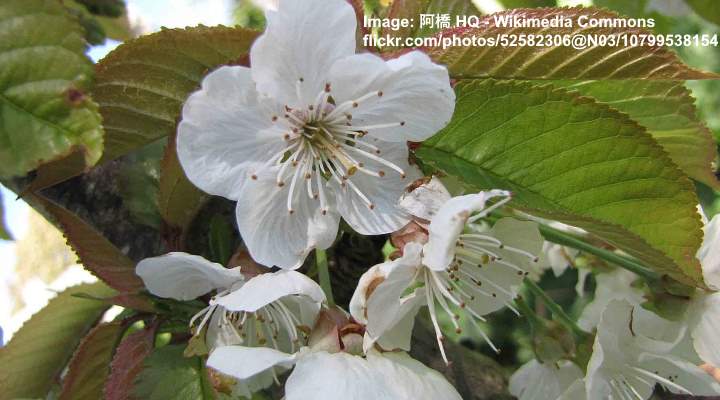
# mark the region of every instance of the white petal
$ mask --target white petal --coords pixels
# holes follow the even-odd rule
[[[404,293],[410,286],[420,267],[420,259],[421,246],[415,243],[410,243],[404,247],[403,257],[381,264],[380,268],[385,272],[385,280],[377,286],[367,300],[367,332],[370,337],[378,339],[402,320],[406,315],[417,311],[417,303],[422,302],[423,296],[412,296],[404,301],[400,300]]]
[[[461,400],[459,393],[445,378],[442,374],[426,366],[402,352],[390,352],[381,354],[376,351],[370,351],[367,356],[368,362],[373,370],[384,378],[388,387],[392,388],[392,399],[435,400]]]
[[[712,219],[704,228],[704,240],[698,252],[697,257],[701,263],[704,279],[708,286],[716,290],[720,290],[720,215],[716,215]]]
[[[570,387],[556,400],[587,400],[585,382],[583,379],[578,379],[570,385]]]
[[[137,275],[141,277],[147,289],[156,296],[184,301],[193,299],[205,294],[212,290],[229,288],[234,283],[243,279],[239,268],[228,269],[219,264],[210,262],[199,256],[178,252],[173,252],[157,257],[147,258],[139,262],[136,268]]]
[[[644,301],[643,293],[638,289],[631,286],[632,282],[637,279],[637,275],[622,269],[618,269],[609,273],[596,275],[597,284],[594,300],[585,307],[578,321],[579,327],[586,331],[590,332],[596,327],[600,320],[603,312],[609,303],[613,300],[625,300],[634,305],[638,305]]]
[[[364,358],[340,352],[341,353],[314,352],[301,357],[298,361],[294,370],[287,380],[285,386],[286,400],[309,400],[366,399],[395,400],[399,398],[393,396],[381,375],[376,372]]]
[[[261,105],[248,68],[236,66],[232,67],[224,66],[210,73],[203,80],[201,89],[190,96],[183,107],[182,120],[178,126],[177,151],[179,160],[188,178],[203,191],[235,200],[239,198],[239,192],[243,184],[256,168],[270,156],[285,147],[282,131],[272,127],[272,115],[269,107]]]
[[[308,253],[315,248],[326,249],[332,244],[337,234],[340,217],[331,210],[323,216],[317,200],[309,199],[304,186],[296,187],[293,193],[293,214],[289,212],[287,205],[290,184],[288,183],[281,187],[277,185],[272,169],[267,174],[259,175],[257,180],[248,180],[243,188],[241,201],[237,203],[236,214],[239,230],[252,258],[261,265],[293,269],[298,268],[303,262]]]
[[[330,181],[333,191],[336,195],[338,211],[355,231],[364,235],[375,235],[393,232],[404,226],[410,219],[410,215],[401,210],[397,204],[408,185],[421,176],[417,168],[409,165],[408,161],[408,149],[406,143],[395,143],[385,142],[372,138],[365,138],[364,140],[381,149],[379,156],[401,168],[406,173],[404,177],[396,171],[378,162],[364,156],[351,153],[356,160],[363,163],[368,170],[385,172],[385,176],[379,177],[368,175],[361,172],[356,172],[348,178],[371,203],[373,208],[347,183],[343,186],[334,180]]]
[[[352,125],[357,127],[384,124],[405,124],[401,126],[373,129],[367,129],[370,135],[391,142],[422,141],[428,138],[448,124],[454,111],[455,95],[451,87],[447,68],[433,63],[427,55],[418,51],[413,51],[386,62],[377,56],[368,53],[349,56],[334,63],[330,71],[330,81],[332,85],[332,94],[337,103],[358,101],[358,107],[351,109]],[[366,100],[360,100],[365,94],[376,94],[382,92],[381,96],[375,95]]]
[[[569,361],[561,361],[558,366],[553,363],[541,363],[534,359],[519,368],[511,377],[509,383],[509,391],[520,400],[555,400],[571,386],[577,379],[581,379],[583,376],[582,370],[576,365]]]
[[[281,0],[277,11],[266,12],[267,24],[265,32],[253,44],[250,54],[252,74],[260,92],[268,95],[281,103],[296,107],[309,105],[324,88],[327,81],[327,73],[335,61],[355,53],[355,42],[356,18],[353,8],[344,0]],[[298,99],[296,86],[300,85]]]
[[[432,220],[429,227],[429,240],[424,249],[423,264],[437,271],[445,270],[450,264],[454,256],[454,251],[458,237],[462,232],[468,219],[473,212],[482,210],[486,205],[487,201],[491,198],[510,195],[503,191],[490,191],[455,197],[446,202],[440,209],[437,214]]]
[[[315,301],[318,305],[325,300],[325,295],[318,284],[303,274],[294,271],[283,270],[272,273],[260,274],[249,280],[240,288],[223,297],[218,298],[217,303],[232,311],[240,311],[253,312],[285,296],[298,295],[306,296]]]
[[[426,305],[426,297],[424,288],[418,288],[411,294],[402,299],[400,308],[397,314],[397,320],[378,337],[377,343],[383,350],[401,350],[410,351],[415,319],[421,307]]]
[[[419,218],[429,221],[436,215],[442,205],[449,201],[451,196],[438,177],[433,176],[430,181],[416,188],[410,192],[403,194],[399,202],[399,207],[407,213]]]
[[[698,307],[694,312],[697,318],[694,318],[691,335],[695,350],[702,360],[716,367],[720,367],[720,345],[719,341],[720,329],[720,293],[713,293],[713,294],[701,297],[693,308]]]
[[[226,346],[215,349],[210,355],[207,361],[208,366],[224,374],[229,375],[238,379],[247,379],[256,375],[274,366],[289,367],[296,361],[296,355],[287,354],[270,348],[260,347]]]
[[[680,386],[696,396],[710,396],[720,394],[720,384],[709,374],[696,365],[690,363],[670,356],[651,354],[646,353],[641,356],[641,363],[640,367],[646,370],[657,374],[666,379],[669,379],[674,383]],[[684,394],[688,393],[671,385],[663,385],[673,393]]]

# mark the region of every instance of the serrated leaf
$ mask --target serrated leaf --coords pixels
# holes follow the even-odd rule
[[[259,33],[241,28],[199,26],[185,29],[166,29],[125,42],[114,50],[96,65],[96,81],[92,94],[99,105],[105,131],[105,151],[100,163],[107,162],[175,132],[182,106],[189,94],[198,89],[205,74],[221,65],[234,64],[247,64],[247,54],[252,43]],[[43,179],[32,183],[33,191],[59,183],[84,171],[73,165],[63,166],[54,165],[52,170],[42,168],[39,172]]]
[[[679,81],[626,80],[620,81],[607,80],[578,82],[569,81],[553,82],[554,85],[577,91],[628,114],[631,118],[646,128],[653,137],[668,153],[671,159],[690,177],[716,189],[720,186],[712,168],[717,152],[712,134],[703,122],[699,120],[690,91]]]
[[[121,292],[132,292],[142,290],[144,286],[143,282],[135,273],[135,263],[124,254],[113,244],[84,220],[61,206],[39,195],[29,193],[25,196],[30,202],[45,209],[60,227],[68,242],[77,255],[82,265],[105,283]]]
[[[106,151],[102,160],[111,160],[132,150],[173,133],[182,105],[189,94],[198,88],[202,77],[210,70],[224,64],[237,63],[245,56],[258,33],[240,28],[202,27],[181,29],[168,29],[124,43],[97,64],[97,75],[93,95],[100,106],[106,128]]]
[[[178,160],[175,143],[175,135],[172,135],[165,150],[161,165],[161,171],[158,194],[158,208],[163,219],[170,227],[179,231],[179,236],[183,238],[189,225],[208,197],[188,180]]]
[[[134,395],[138,398],[146,400],[206,400],[215,399],[216,395],[209,380],[208,374],[203,361],[200,357],[185,358],[183,354],[184,345],[169,345],[157,349],[145,360],[144,368],[135,382]]]
[[[77,285],[64,291],[50,301],[47,306],[34,315],[13,337],[6,347],[0,348],[0,383],[0,400],[6,400],[18,398],[33,398],[44,397],[53,385],[59,381],[60,375],[81,339],[92,327],[109,306],[101,302],[73,297],[78,293],[85,293],[97,296],[110,296],[115,292],[102,283]]]
[[[540,216],[583,228],[636,257],[652,268],[687,284],[703,285],[700,267],[694,256],[702,240],[701,224],[695,207],[698,202],[691,182],[672,162],[644,129],[625,115],[585,97],[547,86],[542,87],[487,80],[462,82],[456,88],[458,101],[452,121],[443,131],[424,143],[416,152],[421,160],[459,178],[476,189],[503,188],[514,192],[514,205]]]
[[[98,325],[82,340],[69,365],[67,374],[64,379],[62,391],[59,396],[59,400],[95,400],[103,398],[103,390],[109,371],[109,367],[113,357],[114,351],[126,328],[120,321]]]
[[[453,78],[538,79],[579,79],[586,80],[609,79],[659,79],[664,80],[713,79],[719,78],[716,74],[696,70],[686,65],[670,50],[656,46],[621,46],[598,46],[577,50],[570,46],[462,46],[446,48],[436,47],[423,49],[438,63],[446,64]],[[455,28],[437,33],[447,38],[455,34],[462,38],[481,37],[493,39],[502,34],[527,35],[564,34],[601,35],[622,34],[635,35],[652,33],[642,28],[581,28],[577,22],[580,15],[592,20],[621,17],[616,13],[591,7],[569,8],[514,9],[482,17],[479,28]],[[572,28],[497,27],[494,18],[517,17],[521,19],[537,18],[552,19],[556,17],[569,18],[572,22]]]
[[[110,374],[105,384],[104,395],[104,400],[128,400],[132,398],[131,393],[133,386],[133,382],[142,370],[144,360],[154,350],[156,325],[151,325],[150,327],[133,333],[124,338],[118,347],[114,357],[110,366]]]
[[[397,29],[383,28],[380,34],[392,37],[409,38],[427,36],[439,30],[432,26],[425,26],[421,28],[421,14],[428,14],[436,15],[441,14],[446,14],[450,16],[450,25],[454,26],[456,16],[464,16],[479,15],[480,13],[470,0],[396,0],[391,4],[388,14],[388,19],[413,19],[411,26],[405,27],[401,27]],[[386,48],[382,50],[390,50],[390,48]]]
[[[103,132],[97,106],[87,95],[93,75],[92,63],[84,54],[86,47],[82,29],[76,19],[72,19],[60,2],[51,0],[26,0],[22,1],[7,1],[0,3],[0,22],[4,27],[0,33],[0,130],[0,176],[6,177],[23,175],[44,163],[62,158],[77,149],[82,150],[86,165],[93,165],[100,157],[102,152]]]

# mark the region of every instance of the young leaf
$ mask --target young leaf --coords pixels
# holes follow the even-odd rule
[[[132,333],[125,338],[117,348],[115,355],[110,366],[110,373],[105,384],[104,395],[104,400],[127,400],[131,398],[130,396],[134,381],[143,368],[143,363],[146,357],[154,350],[156,326],[152,325],[146,329]]]
[[[663,79],[667,80],[716,79],[718,75],[693,69],[686,65],[671,51],[659,46],[625,46],[621,43],[617,46],[591,46],[577,50],[571,46],[512,46],[508,45],[490,46],[457,46],[444,49],[440,47],[424,48],[435,62],[447,65],[453,78],[534,79]],[[464,38],[479,37],[493,40],[500,35],[507,34],[518,35],[573,34],[590,35],[628,35],[651,34],[648,30],[640,28],[581,28],[578,23],[579,17],[595,20],[606,18],[619,18],[619,14],[595,8],[577,7],[569,8],[515,9],[483,17],[478,28],[463,27],[443,31],[437,34],[449,39],[454,34]],[[496,20],[515,17],[552,19],[558,17],[572,19],[572,27],[564,28],[503,27],[496,25]]]
[[[720,186],[711,165],[716,157],[715,143],[710,131],[698,117],[690,91],[679,81],[627,80],[594,81],[576,82],[571,81],[553,82],[553,85],[564,87],[592,97],[599,101],[628,114],[631,118],[646,128],[653,137],[668,153],[671,159],[690,177],[716,189]]]
[[[44,398],[50,389],[59,379],[60,375],[81,339],[92,327],[109,306],[105,303],[73,297],[75,294],[84,293],[96,296],[111,296],[115,292],[102,283],[77,285],[66,290],[50,301],[47,306],[33,316],[13,337],[6,347],[0,349],[0,384],[0,399],[5,400],[20,398]]]
[[[514,204],[534,214],[586,229],[641,260],[649,266],[687,284],[703,285],[700,267],[694,256],[702,240],[701,222],[695,208],[698,202],[690,180],[678,169],[644,129],[625,115],[585,97],[548,86],[540,87],[487,80],[463,82],[456,87],[458,101],[452,121],[443,131],[424,143],[417,151],[417,156],[423,161],[459,178],[476,189],[501,188],[514,192]]]
[[[6,177],[23,175],[44,163],[61,158],[78,149],[83,152],[85,163],[92,166],[100,157],[102,152],[103,132],[97,107],[87,95],[93,73],[92,63],[84,54],[86,46],[82,29],[78,22],[69,16],[61,2],[46,0],[27,0],[23,1],[7,1],[0,3],[0,22],[4,27],[0,33],[0,122],[0,176]]]
[[[148,400],[170,400],[181,399],[214,400],[216,396],[203,361],[200,357],[185,358],[183,354],[184,345],[169,345],[156,349],[145,361],[144,368],[135,382],[134,395],[138,398]]]
[[[39,195],[27,194],[26,198],[35,205],[44,208],[55,220],[62,230],[70,245],[76,253],[83,266],[110,286],[121,292],[134,292],[144,288],[143,282],[135,273],[135,264],[113,244],[86,222],[68,210]]]
[[[96,326],[82,341],[74,355],[69,365],[67,374],[64,379],[62,390],[59,396],[59,400],[96,400],[103,398],[103,390],[109,371],[109,365],[112,360],[115,348],[126,329],[121,322],[111,322]]]

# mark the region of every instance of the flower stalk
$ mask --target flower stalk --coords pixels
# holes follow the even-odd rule
[[[334,306],[335,304],[332,291],[332,286],[329,273],[329,267],[327,258],[327,254],[325,250],[317,249],[316,248],[315,252],[319,283],[326,296],[327,302],[330,307]]]
[[[582,338],[586,337],[588,334],[580,328],[572,318],[563,310],[561,306],[556,303],[548,294],[534,282],[531,280],[526,278],[524,282],[529,291],[542,301],[552,314],[557,321],[562,324],[568,329],[574,333],[577,337]]]

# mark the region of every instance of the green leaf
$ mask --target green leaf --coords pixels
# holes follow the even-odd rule
[[[452,121],[443,131],[424,143],[416,152],[422,161],[459,178],[476,189],[503,188],[514,192],[514,205],[536,215],[583,228],[636,257],[652,268],[687,284],[703,285],[700,267],[694,256],[702,240],[701,222],[695,208],[698,201],[690,180],[678,169],[644,129],[625,115],[585,97],[548,86],[540,87],[488,80],[463,82],[456,87],[458,101]]]
[[[203,77],[208,71],[224,64],[240,63],[258,33],[240,28],[205,27],[186,28],[188,29],[168,29],[124,43],[97,64],[97,76],[93,94],[100,107],[106,130],[106,150],[103,161],[111,160],[174,132],[182,105],[189,94],[198,88]]]
[[[700,16],[708,21],[712,22],[720,26],[720,4],[715,0],[686,0],[686,3]]]
[[[578,91],[629,115],[633,119],[646,128],[653,137],[668,153],[671,159],[690,177],[716,189],[720,188],[712,167],[716,157],[715,143],[712,134],[698,117],[690,91],[679,81],[626,80],[618,81],[553,82],[554,85]]]
[[[6,177],[23,175],[44,163],[61,158],[78,149],[83,152],[86,165],[92,165],[100,158],[102,151],[103,133],[97,107],[87,95],[93,73],[92,63],[84,54],[86,47],[82,29],[76,20],[70,17],[60,2],[51,0],[27,0],[23,1],[7,1],[0,3],[0,22],[4,27],[0,33],[0,127],[0,176]]]
[[[160,161],[163,154],[165,145],[164,141],[158,141],[145,146],[129,155],[126,159],[127,163],[122,164],[119,179],[119,191],[125,205],[128,209],[131,217],[137,223],[159,230],[161,219],[158,206],[158,190],[160,175]]]
[[[85,293],[96,296],[110,296],[115,292],[102,283],[79,285],[66,290],[50,301],[47,306],[33,316],[13,337],[6,347],[0,349],[0,384],[0,400],[20,398],[42,398],[59,379],[60,375],[81,339],[93,326],[109,306],[103,303],[74,297],[76,293]]]
[[[183,356],[184,345],[169,345],[156,349],[145,361],[144,368],[135,382],[134,395],[138,398],[146,400],[205,400],[215,399],[216,396],[203,361],[200,357],[187,358]]]
[[[460,46],[447,48],[435,47],[423,49],[438,63],[446,64],[453,78],[539,79],[653,79],[676,80],[699,79],[716,79],[719,75],[696,70],[686,65],[671,51],[661,47],[646,46],[624,47],[621,42],[619,46],[598,46],[577,50],[570,46]],[[595,8],[576,7],[569,8],[515,9],[483,17],[478,28],[456,28],[438,33],[448,39],[453,33],[463,38],[481,37],[493,40],[499,35],[507,34],[526,35],[564,34],[568,35],[581,34],[609,35],[614,34],[651,34],[648,30],[637,28],[580,28],[578,18],[582,16],[592,20],[619,18],[619,14]],[[564,17],[572,21],[572,28],[497,27],[495,23],[495,17],[514,17],[522,18],[539,18],[552,19],[556,17]]]
[[[74,355],[69,365],[67,374],[64,379],[62,390],[58,400],[95,400],[103,398],[103,390],[109,371],[109,365],[112,360],[115,348],[123,335],[125,328],[121,322],[112,322],[96,326],[82,341]]]
[[[6,224],[5,214],[4,209],[4,203],[3,199],[2,192],[0,192],[0,240],[14,240]]]
[[[110,366],[110,374],[107,379],[104,391],[104,400],[127,400],[131,398],[130,396],[135,378],[139,375],[142,370],[144,360],[154,349],[156,329],[157,325],[152,325],[147,328],[130,334],[122,340],[116,351],[115,355]]]
[[[113,17],[119,17],[125,12],[125,2],[122,0],[75,0],[75,2],[84,6],[87,11],[95,15],[99,15]]]
[[[25,197],[33,206],[43,208],[56,222],[67,239],[68,243],[76,253],[83,266],[110,286],[121,292],[134,292],[144,289],[143,281],[135,274],[135,263],[99,232],[77,215],[49,200],[39,195],[28,193]]]
[[[165,150],[164,156],[161,162],[161,171],[158,194],[158,205],[160,213],[163,219],[173,230],[177,231],[181,241],[183,241],[188,228],[197,213],[209,197],[191,183],[186,176],[177,156],[175,141],[175,135],[172,135]]]

